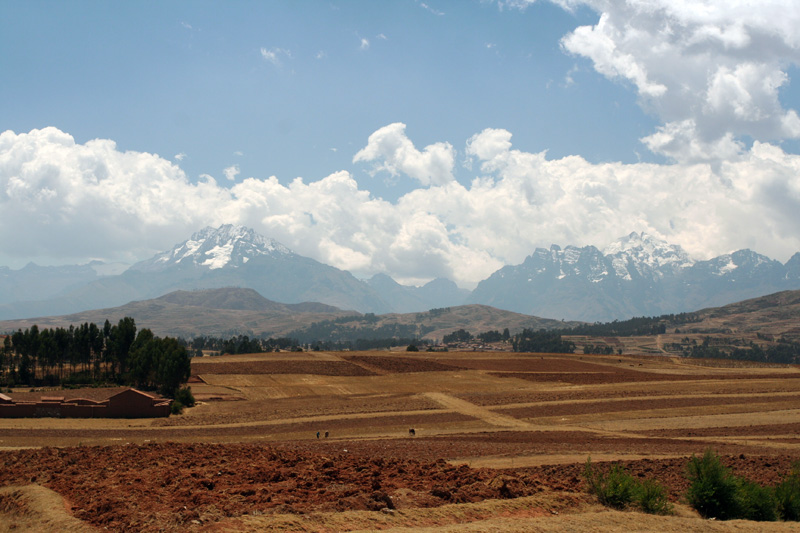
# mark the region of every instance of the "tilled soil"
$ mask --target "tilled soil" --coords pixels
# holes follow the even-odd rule
[[[449,371],[457,370],[462,367],[444,364],[431,360],[420,358],[380,356],[364,356],[356,355],[354,356],[343,356],[348,361],[369,368],[374,368],[380,371],[389,373],[430,372]]]
[[[527,496],[546,490],[583,491],[582,464],[547,466],[512,470],[474,469],[437,460],[377,456],[364,449],[326,453],[294,449],[289,446],[268,447],[242,444],[212,445],[165,443],[160,444],[101,447],[47,448],[0,452],[0,478],[8,485],[41,484],[63,495],[70,504],[75,517],[111,531],[178,531],[198,529],[204,524],[248,514],[328,511],[399,509]],[[621,462],[628,472],[637,477],[657,479],[667,487],[673,500],[678,500],[686,489],[686,458]],[[722,459],[736,473],[763,484],[773,484],[789,471],[794,458],[787,456],[749,456],[742,454]],[[609,464],[597,464],[601,471]],[[392,444],[383,442],[384,451]]]
[[[559,382],[580,385],[639,382],[688,381],[700,381],[720,379],[733,380],[774,379],[796,380],[800,379],[800,373],[794,374],[781,373],[775,374],[767,374],[755,376],[751,374],[730,374],[723,376],[715,374],[671,374],[667,375],[659,373],[620,369],[610,370],[603,372],[489,372],[490,375],[503,378],[515,378],[540,382]]]
[[[191,366],[193,375],[214,374],[221,374],[225,375],[234,374],[246,375],[281,374],[310,374],[328,376],[368,376],[376,374],[360,366],[346,361],[333,361],[283,360],[267,361],[241,361],[229,362],[225,361],[213,362],[193,361]]]

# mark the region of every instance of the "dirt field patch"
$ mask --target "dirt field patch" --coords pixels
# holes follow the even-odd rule
[[[760,411],[765,409],[764,404],[775,404],[776,409],[785,408],[786,404],[800,406],[800,396],[760,396],[756,398],[752,396],[734,397],[730,396],[720,397],[706,397],[639,399],[590,402],[584,401],[563,403],[549,402],[544,402],[540,405],[500,409],[496,411],[515,417],[525,419],[558,416],[572,416],[588,414],[653,410],[658,409],[684,409],[715,406],[725,406],[729,408],[734,405],[748,406]]]
[[[530,355],[511,358],[497,355],[498,357],[465,359],[441,359],[441,362],[460,368],[501,372],[565,372],[569,373],[582,372],[613,372],[617,369],[612,366],[567,358],[559,358],[550,356]]]
[[[433,372],[452,371],[459,369],[457,367],[431,360],[408,357],[376,356],[365,356],[351,355],[343,357],[348,361],[361,365],[367,368],[375,368],[387,373]]]
[[[725,375],[688,373],[684,374],[672,373],[668,374],[612,368],[606,367],[605,371],[591,372],[491,372],[490,374],[499,377],[521,379],[540,382],[559,382],[584,385],[612,383],[644,382],[659,381],[705,381],[722,379],[726,380],[773,379],[800,380],[800,373],[782,373],[766,375],[762,374],[745,374],[741,373]]]
[[[376,374],[364,368],[346,361],[294,360],[245,360],[247,361],[213,362],[192,361],[192,373],[196,375],[213,374],[239,374],[243,375],[280,374],[308,374],[328,376],[366,376]]]

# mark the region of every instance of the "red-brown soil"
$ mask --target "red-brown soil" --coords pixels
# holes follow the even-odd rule
[[[436,361],[423,358],[407,357],[367,356],[345,356],[344,359],[363,366],[367,368],[374,368],[383,373],[433,372],[458,370],[460,367],[440,363]]]
[[[497,411],[519,418],[530,418],[556,416],[571,416],[595,413],[607,413],[659,409],[672,409],[709,406],[730,406],[734,404],[739,404],[743,406],[751,406],[755,409],[760,409],[760,403],[785,403],[788,399],[784,396],[766,397],[733,399],[726,397],[704,397],[653,399],[641,399],[571,403],[556,404],[552,402],[536,406],[501,409]],[[757,402],[758,406],[753,405]]]
[[[537,467],[513,470],[473,469],[465,465],[455,466],[443,461],[377,456],[350,450],[327,454],[295,450],[288,446],[275,448],[250,445],[203,445],[169,443],[104,447],[52,448],[0,452],[0,477],[5,484],[20,485],[35,483],[51,488],[68,499],[76,517],[110,531],[180,531],[198,529],[204,523],[247,514],[328,511],[398,509],[526,496],[545,490],[581,491],[582,487],[582,464]],[[686,489],[685,459],[628,461],[622,463],[633,476],[658,479],[667,486],[673,501]],[[758,457],[740,455],[723,459],[736,473],[763,484],[773,484],[791,467],[792,456]]]
[[[614,370],[607,367],[605,372],[491,372],[490,374],[498,377],[523,379],[532,381],[559,382],[583,385],[613,383],[664,381],[698,381],[720,379],[721,376],[714,374],[666,374],[620,369]],[[800,379],[800,373],[796,374],[782,374],[758,375],[758,379],[779,379],[796,380]],[[727,380],[745,379],[756,379],[752,374],[730,374],[723,377]]]
[[[193,375],[214,374],[239,374],[243,375],[282,374],[309,374],[329,376],[365,376],[374,375],[374,373],[360,366],[345,361],[279,360],[275,361],[200,362],[192,361],[192,371]]]

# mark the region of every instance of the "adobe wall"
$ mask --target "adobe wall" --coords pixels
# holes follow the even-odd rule
[[[170,413],[171,400],[157,398],[132,390],[128,390],[116,395],[107,400],[97,401],[82,399],[60,400],[51,399],[35,402],[15,402],[6,396],[0,399],[0,418],[27,418],[44,417],[67,418],[145,418],[168,417]]]

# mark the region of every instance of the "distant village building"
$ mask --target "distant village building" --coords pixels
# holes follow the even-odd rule
[[[28,392],[24,397],[15,399],[5,394],[0,394],[0,418],[22,418],[45,417],[72,418],[152,418],[169,416],[172,400],[158,397],[132,388],[122,390],[114,389],[111,395],[105,399],[69,398],[62,396],[41,396],[33,399]]]

